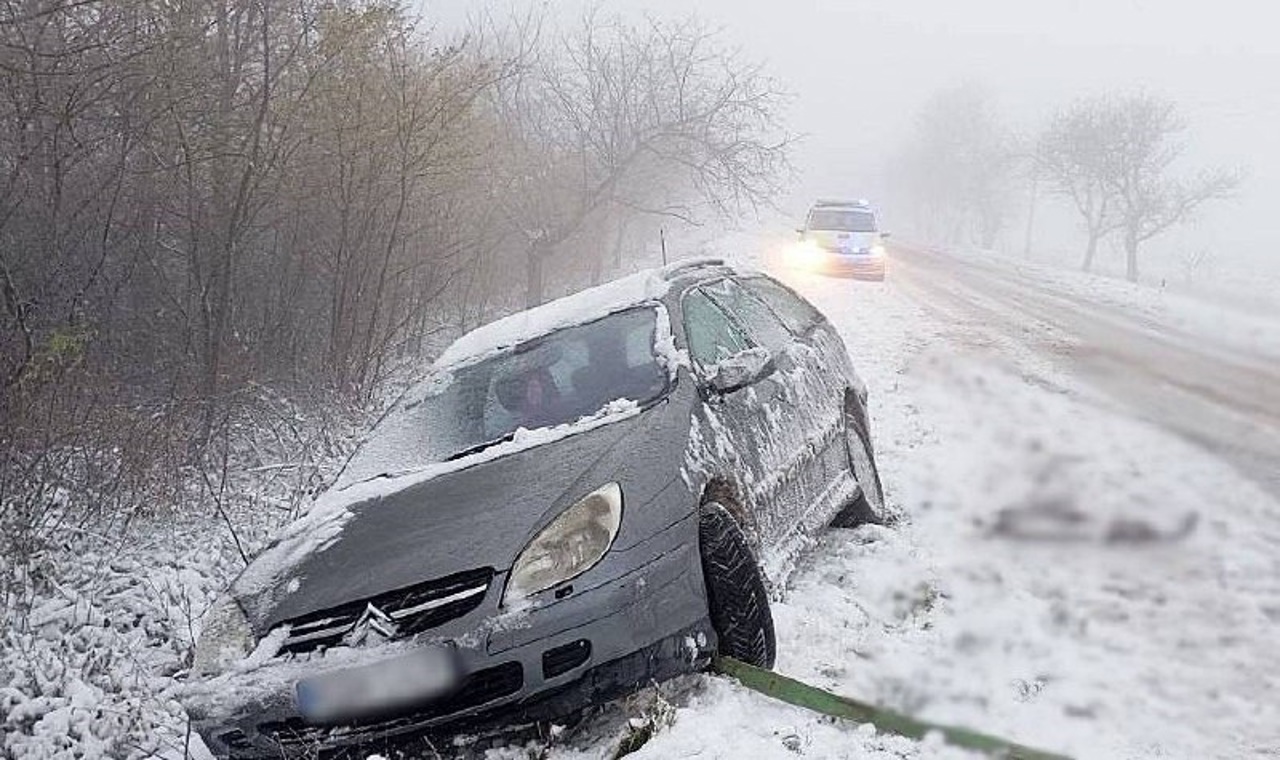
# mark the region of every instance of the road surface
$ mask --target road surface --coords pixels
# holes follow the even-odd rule
[[[1273,496],[1280,498],[1280,357],[1249,354],[1160,325],[1111,305],[1044,288],[1011,268],[972,258],[960,258],[921,247],[896,247],[892,273],[896,286],[948,320],[983,321],[990,329],[1023,342],[1026,347],[1050,358],[1059,368],[1113,397],[1135,414],[1193,442],[1226,461]]]

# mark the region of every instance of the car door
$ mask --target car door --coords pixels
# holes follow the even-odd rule
[[[762,452],[768,472],[757,497],[761,509],[771,513],[768,519],[773,539],[783,541],[792,536],[802,538],[827,523],[832,505],[824,502],[824,497],[832,480],[828,458],[833,447],[842,450],[833,395],[820,380],[815,353],[797,337],[768,305],[736,279],[726,279],[705,287],[709,296],[742,327],[752,341],[769,349],[777,364],[776,383],[779,392],[763,408],[766,445]]]
[[[742,278],[742,285],[766,304],[795,338],[791,383],[803,389],[806,400],[804,423],[810,431],[812,445],[811,476],[818,492],[811,494],[813,506],[819,513],[810,516],[811,527],[825,525],[842,505],[843,493],[849,489],[849,464],[845,438],[845,394],[850,388],[865,400],[866,388],[854,370],[842,340],[830,324],[815,307],[775,280],[764,276]]]
[[[778,454],[764,421],[780,413],[782,389],[776,378],[776,369],[750,383],[726,392],[712,390],[711,381],[720,362],[762,347],[749,337],[745,328],[713,301],[703,289],[694,287],[681,298],[681,311],[687,349],[703,400],[693,418],[687,462],[701,482],[721,481],[733,485],[737,505],[741,510],[736,514],[749,538],[757,549],[774,543],[778,531],[773,512],[760,508],[760,494],[768,489],[768,481]]]

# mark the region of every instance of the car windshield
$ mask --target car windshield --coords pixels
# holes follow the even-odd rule
[[[459,458],[512,438],[516,430],[552,427],[591,417],[616,400],[630,400],[642,405],[663,395],[670,379],[655,350],[657,311],[654,307],[638,307],[545,335],[472,364],[441,372],[410,393],[384,420],[344,471],[339,486],[412,470],[431,463]]]
[[[876,232],[875,215],[871,211],[846,209],[816,209],[811,212],[808,227],[812,230],[860,232]]]

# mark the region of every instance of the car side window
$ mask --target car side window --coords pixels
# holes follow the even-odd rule
[[[745,329],[750,339],[756,344],[764,347],[775,353],[784,352],[791,345],[793,338],[784,325],[766,304],[755,297],[736,281],[728,278],[704,287],[708,295],[735,321]]]
[[[765,277],[753,277],[743,281],[744,285],[768,305],[778,316],[790,331],[797,335],[803,335],[824,319],[816,308],[780,284]]]
[[[698,368],[705,370],[725,358],[735,355],[749,347],[749,342],[742,330],[735,324],[701,290],[692,290],[684,298],[682,304],[683,317],[689,354]]]

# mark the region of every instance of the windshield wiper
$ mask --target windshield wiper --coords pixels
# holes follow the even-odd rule
[[[446,457],[443,461],[453,461],[479,452],[498,444],[513,440],[515,435],[515,430],[502,436],[465,448]]]

